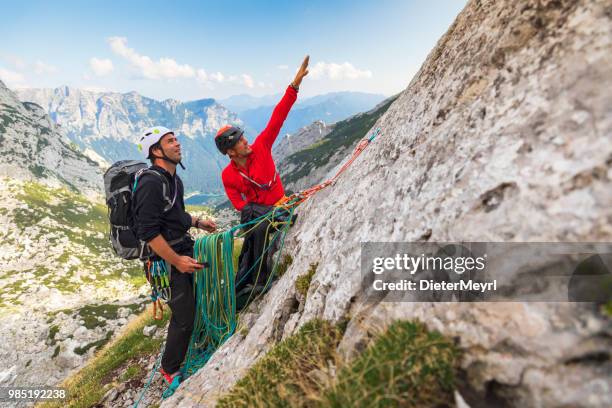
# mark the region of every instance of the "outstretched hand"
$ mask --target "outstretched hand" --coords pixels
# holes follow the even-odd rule
[[[292,83],[292,85],[299,88],[300,85],[303,78],[303,77],[307,75],[309,71],[308,72],[309,55],[307,55],[304,59],[301,66],[300,67],[297,72],[295,78]]]

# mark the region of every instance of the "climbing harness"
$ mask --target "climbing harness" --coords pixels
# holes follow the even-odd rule
[[[333,177],[315,186],[282,199],[267,213],[246,223],[237,225],[224,232],[198,237],[194,245],[194,258],[205,267],[194,272],[195,319],[192,335],[181,371],[182,379],[186,379],[205,365],[216,350],[235,332],[237,325],[237,302],[235,290],[251,273],[256,273],[254,282],[257,282],[268,253],[279,242],[279,248],[273,256],[273,266],[263,288],[258,294],[252,289],[245,303],[249,304],[264,294],[270,287],[276,274],[283,248],[285,238],[297,207],[319,191],[335,183],[340,176],[381,132],[379,127],[371,135],[359,142],[351,156]],[[240,280],[236,282],[234,259],[234,238],[244,237],[263,223],[267,223],[266,236],[271,233],[271,237],[261,254]],[[150,268],[154,277],[165,285],[169,280],[167,273],[170,269],[164,261]],[[173,394],[178,386],[178,380],[175,388],[170,385],[163,395],[164,399]],[[136,407],[149,387],[154,371],[140,398],[133,406]],[[163,284],[156,299],[163,299],[165,293]],[[168,284],[168,300],[170,296]]]

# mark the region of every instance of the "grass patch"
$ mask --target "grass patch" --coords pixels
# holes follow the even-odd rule
[[[429,332],[421,322],[396,321],[376,337],[364,352],[351,361],[343,363],[335,351],[342,337],[342,328],[320,320],[313,320],[302,327],[298,333],[279,343],[249,369],[247,373],[230,391],[218,401],[218,407],[246,407],[255,406],[278,407],[381,407],[414,407],[453,406],[454,377],[459,355],[452,341],[435,332]],[[330,362],[339,369],[332,371]]]
[[[89,349],[93,348],[96,350],[100,349],[103,346],[109,341],[112,336],[113,332],[114,331],[108,331],[106,334],[105,338],[99,340],[88,344],[82,347],[78,347],[74,349],[75,354],[82,355],[86,353]]]
[[[84,320],[84,326],[88,329],[92,329],[100,326],[104,326],[106,323],[100,320],[99,318],[114,320],[118,318],[118,310],[121,308],[127,308],[134,312],[140,309],[140,304],[121,305],[105,304],[101,304],[97,305],[87,305],[79,309],[78,312],[79,316]]]
[[[281,261],[278,263],[277,268],[275,274],[279,277],[283,276],[291,264],[292,264],[293,260],[292,256],[288,254],[285,254]]]
[[[130,360],[154,354],[159,352],[163,339],[157,339],[149,337],[143,335],[143,328],[154,324],[160,328],[165,327],[168,321],[169,313],[165,314],[163,321],[155,321],[150,312],[145,311],[125,328],[121,336],[108,344],[91,359],[86,366],[64,381],[60,386],[67,389],[68,399],[60,401],[41,404],[42,407],[90,407],[99,402],[108,388],[104,387],[105,383],[103,379]]]
[[[304,325],[297,333],[273,347],[266,355],[253,365],[244,378],[237,382],[231,392],[218,401],[217,407],[238,407],[269,406],[286,407],[301,406],[310,390],[318,388],[316,373],[328,368],[328,361],[334,359],[335,349],[341,338],[342,334],[338,328],[323,320],[314,320]]]
[[[104,203],[90,200],[78,193],[65,188],[54,188],[35,182],[26,182],[11,188],[16,197],[23,205],[10,211],[14,225],[23,232],[37,224],[38,230],[34,236],[33,231],[27,233],[41,246],[46,245],[53,249],[47,263],[54,268],[63,267],[70,261],[65,274],[50,273],[41,265],[36,267],[42,283],[51,288],[55,288],[65,293],[71,293],[78,290],[84,284],[93,284],[98,287],[104,287],[109,281],[118,279],[127,281],[138,287],[145,283],[140,263],[125,261],[112,255],[112,251],[108,238],[108,227],[107,209]],[[71,279],[78,271],[85,271],[77,281]],[[17,246],[16,251],[23,250]],[[2,288],[1,293],[7,293]],[[58,248],[69,248],[64,250]]]
[[[373,344],[352,362],[340,371],[332,386],[323,394],[322,405],[329,407],[402,407],[449,406],[453,405],[454,374],[458,358],[458,352],[451,341],[436,332],[429,332],[423,323],[407,321],[396,321],[376,339]]]
[[[130,365],[126,370],[120,377],[119,380],[121,382],[125,382],[142,375],[144,371],[143,368],[138,365]]]
[[[55,337],[59,331],[59,327],[56,325],[54,325],[50,327],[48,337],[50,341],[50,345],[55,345],[57,341],[55,338]]]
[[[297,292],[301,294],[305,299],[307,295],[310,284],[318,266],[318,263],[311,263],[309,269],[305,274],[301,275],[296,279],[295,286]]]
[[[201,205],[190,204],[186,204],[185,207],[186,212],[187,212],[191,215],[193,215],[202,218],[212,217],[214,212],[213,209],[207,206]]]
[[[246,327],[242,327],[238,332],[239,335],[243,337],[246,337],[248,334],[250,330]]]
[[[612,317],[612,300],[609,300],[607,303],[601,306],[602,313],[609,317]]]

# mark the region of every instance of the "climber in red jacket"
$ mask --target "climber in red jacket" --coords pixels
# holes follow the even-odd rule
[[[258,135],[253,144],[249,145],[242,129],[228,125],[222,127],[217,133],[215,140],[217,147],[222,154],[227,154],[231,161],[222,172],[222,180],[227,196],[235,208],[241,212],[241,222],[245,223],[259,216],[284,197],[284,189],[271,153],[272,147],[289,112],[296,99],[301,81],[308,73],[309,56],[306,56],[293,81],[287,88],[285,94],[275,108],[265,129]],[[237,277],[237,290],[240,285],[240,281],[266,248],[268,224],[263,222],[245,238],[240,258],[240,265]],[[264,261],[250,279],[255,286],[262,286],[267,282],[268,274],[267,262]]]
[[[249,145],[240,128],[228,125],[223,126],[218,132],[215,138],[216,145],[222,154],[226,154],[230,157],[231,161],[222,173],[222,181],[228,197],[231,202],[238,211],[242,211],[246,203],[256,203],[264,205],[273,205],[284,196],[284,189],[271,154],[271,149],[292,106],[296,100],[299,87],[303,78],[308,72],[307,68],[310,57],[306,56],[292,83],[288,87],[283,97],[274,110],[266,127],[255,140],[253,144]]]

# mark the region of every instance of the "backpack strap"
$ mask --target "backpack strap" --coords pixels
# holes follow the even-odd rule
[[[163,189],[162,192],[164,200],[166,204],[163,211],[164,213],[170,210],[174,205],[176,201],[178,190],[176,175],[174,179],[175,184],[174,189],[174,195],[172,199],[170,199],[169,194],[169,187],[168,181],[164,175],[157,171],[153,169],[149,168],[143,168],[136,173],[132,193],[134,193],[136,189],[137,183],[140,177],[145,174],[154,174],[162,181],[162,185]]]

